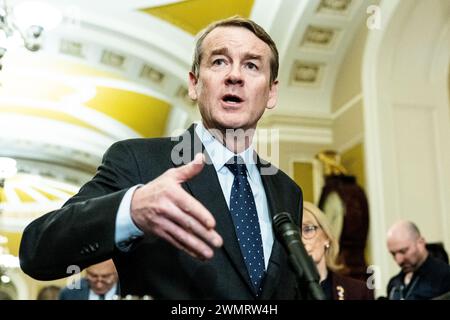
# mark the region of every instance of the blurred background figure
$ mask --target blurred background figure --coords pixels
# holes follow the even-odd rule
[[[61,288],[55,285],[50,285],[44,287],[39,290],[36,300],[58,300],[61,289]]]
[[[338,274],[342,267],[335,262],[339,252],[339,246],[337,241],[331,231],[331,228],[324,213],[317,207],[313,204],[309,202],[304,202],[303,207],[302,234],[302,240],[306,250],[313,260],[317,267],[320,277],[320,284],[328,300],[373,300],[373,291],[368,288],[365,282]]]
[[[75,286],[74,288],[66,287],[61,291],[59,298],[61,300],[112,300],[115,296],[120,294],[119,289],[117,272],[113,261],[110,259],[103,262],[91,266],[86,269],[86,277],[80,280],[79,286]]]
[[[450,291],[450,266],[441,260],[432,256],[428,251],[426,247],[426,241],[415,224],[409,221],[401,220],[392,225],[387,234],[387,246],[395,261],[401,270],[397,275],[390,279],[387,289],[388,298],[392,300],[422,300],[434,298]]]

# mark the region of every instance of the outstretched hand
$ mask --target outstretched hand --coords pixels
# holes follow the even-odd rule
[[[131,204],[131,216],[134,222],[144,233],[159,236],[178,248],[199,259],[210,259],[213,255],[213,248],[219,247],[224,243],[221,237],[215,230],[215,220],[211,213],[196,199],[182,188],[181,184],[197,175],[204,167],[204,155],[200,153],[195,156],[194,160],[187,164],[176,168],[169,169],[156,179],[139,188],[134,192]]]

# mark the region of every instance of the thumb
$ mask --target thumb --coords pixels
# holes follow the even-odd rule
[[[188,180],[197,175],[203,169],[205,162],[204,155],[201,153],[197,153],[192,161],[182,166],[175,169],[175,173],[176,179],[180,181],[178,182],[183,182]]]

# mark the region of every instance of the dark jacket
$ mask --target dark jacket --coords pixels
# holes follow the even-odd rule
[[[329,270],[327,279],[322,282],[321,285],[324,290],[325,294],[329,300],[374,300],[374,295],[373,290],[370,290],[365,282],[346,276],[340,275],[336,273]]]
[[[81,188],[79,192],[60,209],[49,213],[31,223],[24,231],[19,254],[22,269],[29,275],[40,280],[49,280],[68,276],[67,271],[73,264],[83,269],[88,266],[110,258],[114,260],[119,276],[122,295],[132,294],[140,296],[149,295],[156,299],[255,299],[255,295],[242,257],[231,217],[213,165],[206,165],[198,175],[183,184],[184,189],[201,202],[216,217],[216,229],[224,240],[223,247],[216,250],[213,258],[208,261],[200,261],[177,249],[162,239],[149,235],[135,242],[130,252],[122,252],[117,249],[114,240],[116,215],[120,202],[128,189],[137,184],[144,184],[155,179],[167,170],[182,164],[177,162],[179,157],[193,159],[193,146],[202,146],[200,140],[194,133],[194,125],[177,140],[169,138],[145,139],[136,139],[119,142],[112,145],[106,153],[95,177]],[[301,297],[295,277],[281,244],[275,239],[260,299],[295,299]],[[302,195],[300,188],[285,174],[279,170],[274,175],[261,175],[272,217],[278,212],[291,212],[297,225],[301,221]],[[259,171],[271,165],[258,160]]]
[[[389,299],[394,300],[399,300],[403,299],[408,300],[426,300],[434,298],[450,291],[450,266],[444,262],[429,255],[425,261],[414,274],[408,286],[405,286],[403,280],[405,275],[402,271],[389,281],[387,290]]]

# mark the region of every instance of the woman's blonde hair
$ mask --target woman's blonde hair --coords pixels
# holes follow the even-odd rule
[[[336,238],[333,233],[327,217],[325,215],[317,206],[310,202],[304,201],[303,204],[303,210],[311,214],[317,222],[320,227],[329,241],[329,247],[325,251],[325,259],[327,267],[333,271],[338,271],[344,267],[336,261],[339,253],[339,244]]]

